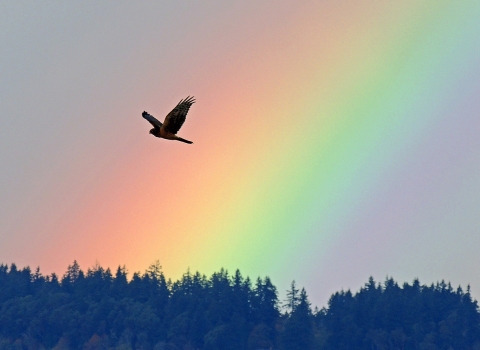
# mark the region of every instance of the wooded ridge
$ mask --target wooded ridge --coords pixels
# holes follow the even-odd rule
[[[332,295],[326,308],[312,310],[306,291],[292,282],[285,301],[280,302],[276,288],[268,277],[258,278],[254,281],[243,277],[238,269],[232,276],[223,269],[209,277],[198,273],[185,273],[180,280],[172,282],[165,277],[158,262],[154,263],[143,273],[135,273],[128,279],[126,267],[119,267],[114,273],[97,265],[83,272],[75,260],[62,277],[52,274],[44,277],[38,267],[34,272],[28,267],[20,269],[13,265],[0,264],[0,349],[128,349],[211,350],[280,349],[284,350],[401,349],[465,349],[480,350],[480,315],[476,301],[472,299],[469,287],[464,291],[442,281],[434,285],[421,285],[418,280],[400,285],[390,277],[380,284],[371,279],[357,292],[340,291]]]

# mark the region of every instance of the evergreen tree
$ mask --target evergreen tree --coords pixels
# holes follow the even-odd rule
[[[282,336],[282,349],[287,350],[309,350],[314,348],[315,341],[314,338],[314,321],[307,295],[305,289],[302,288],[298,297],[298,301],[293,310],[286,321],[284,330]],[[290,291],[295,290],[292,282],[292,287]]]
[[[115,298],[120,298],[124,297],[128,295],[127,288],[128,284],[127,277],[127,271],[124,265],[123,267],[118,266],[115,276],[112,282],[112,293]]]
[[[256,279],[255,286],[237,270],[232,277],[223,269],[209,277],[188,271],[179,281],[167,281],[157,261],[142,274],[136,272],[129,281],[125,267],[118,267],[115,274],[97,264],[84,273],[75,260],[67,269],[60,282],[55,274],[43,276],[39,268],[32,273],[29,267],[19,268],[15,265],[0,264],[0,349],[93,349],[98,348],[121,349],[220,349],[230,350],[285,349],[349,350],[406,349],[455,349],[480,350],[480,315],[476,301],[472,298],[470,288],[452,288],[451,284],[443,281],[427,286],[417,280],[401,285],[388,277],[383,284],[377,284],[372,278],[356,293],[341,291],[332,295],[327,306],[312,313],[306,290],[297,288],[294,281],[288,290],[285,311],[280,313],[277,290],[268,277]]]
[[[285,303],[285,307],[289,312],[293,312],[296,308],[299,303],[299,291],[296,287],[296,285],[295,281],[292,281],[291,286],[289,290],[287,290],[287,298]]]

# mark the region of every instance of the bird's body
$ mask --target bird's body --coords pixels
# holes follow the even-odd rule
[[[190,141],[188,141],[182,138],[181,138],[174,134],[165,130],[165,127],[164,129],[163,126],[158,129],[159,128],[154,128],[150,130],[150,133],[156,137],[171,140],[177,140],[182,141],[188,143],[193,143]]]
[[[195,102],[194,98],[189,96],[185,99],[180,101],[174,109],[166,116],[163,124],[151,115],[145,111],[141,115],[152,124],[154,128],[150,130],[150,134],[160,138],[171,140],[176,140],[187,143],[192,144],[193,142],[187,140],[177,136],[177,133],[185,121],[188,112],[191,105]]]

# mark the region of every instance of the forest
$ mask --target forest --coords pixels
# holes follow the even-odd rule
[[[130,278],[125,267],[118,267],[115,273],[98,265],[83,271],[75,260],[61,277],[54,274],[43,276],[38,267],[34,272],[29,267],[19,268],[14,264],[0,264],[0,349],[99,349],[212,350],[277,349],[282,350],[411,349],[480,350],[480,315],[477,303],[472,297],[468,286],[465,291],[442,281],[431,285],[421,285],[418,280],[400,285],[391,277],[380,283],[371,278],[356,293],[341,290],[332,295],[326,307],[312,309],[307,293],[293,282],[286,294],[286,300],[279,300],[279,293],[268,277],[251,280],[237,270],[233,275],[223,269],[209,277],[188,271],[176,282],[166,278],[158,261],[148,267],[144,273],[135,272]]]

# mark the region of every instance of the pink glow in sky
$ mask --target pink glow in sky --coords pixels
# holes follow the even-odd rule
[[[58,3],[7,2],[0,5],[0,262],[41,268],[42,272],[62,274],[75,258],[85,270],[96,263],[113,268],[125,264],[130,272],[142,271],[158,258],[167,276],[176,279],[189,268],[208,274],[223,267],[232,272],[238,268],[251,278],[268,275],[282,292],[294,278],[300,286],[305,286],[314,305],[324,306],[331,293],[342,288],[358,289],[371,275],[381,282],[388,274],[401,282],[419,278],[424,284],[444,280],[471,286],[475,297],[479,296],[480,196],[480,25],[480,3],[472,1],[341,1],[188,2]],[[197,98],[179,134],[195,143],[191,145],[157,139],[148,134],[151,126],[140,116],[144,109],[161,120],[187,94]]]

